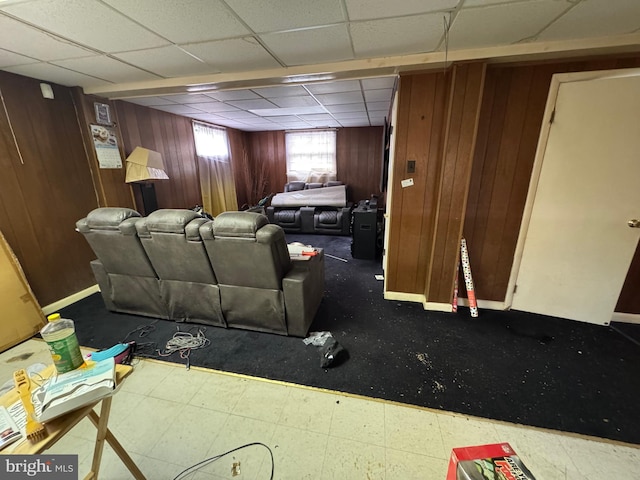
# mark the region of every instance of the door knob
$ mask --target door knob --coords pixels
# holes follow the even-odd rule
[[[636,219],[632,219],[627,222],[627,223],[630,228],[640,228],[640,220]]]

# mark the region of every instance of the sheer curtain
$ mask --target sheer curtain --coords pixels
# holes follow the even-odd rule
[[[336,179],[336,130],[315,130],[313,131],[305,131],[287,132],[285,136],[286,142],[287,172],[287,181],[325,182]]]
[[[215,127],[194,121],[193,128],[200,179],[200,184],[204,210],[214,216],[226,211],[234,211],[238,209],[235,183],[231,161],[229,143],[225,128]]]

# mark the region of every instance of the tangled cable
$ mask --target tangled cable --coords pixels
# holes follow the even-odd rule
[[[158,355],[164,357],[169,356],[176,352],[179,352],[181,358],[186,359],[186,368],[190,369],[190,356],[191,350],[207,347],[211,343],[209,339],[206,338],[203,328],[199,328],[197,333],[195,336],[189,332],[182,332],[178,330],[166,344],[163,353],[159,348],[157,351]]]

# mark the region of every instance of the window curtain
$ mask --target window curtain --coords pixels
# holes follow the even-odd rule
[[[315,131],[305,131],[287,132],[285,136],[286,144],[287,170],[287,181],[324,182],[336,179],[336,130],[317,130]]]
[[[203,204],[204,211],[214,216],[226,211],[234,211],[238,210],[236,191],[227,133],[224,128],[215,127],[194,121],[193,128]]]

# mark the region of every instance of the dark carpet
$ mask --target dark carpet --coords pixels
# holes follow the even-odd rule
[[[298,241],[324,248],[326,253],[349,261],[326,257],[326,293],[310,331],[329,331],[348,352],[348,359],[329,369],[320,368],[320,353],[317,347],[304,345],[302,339],[233,329],[206,327],[206,336],[212,341],[209,347],[191,352],[191,364],[209,368],[295,383],[493,419],[640,444],[640,416],[637,412],[637,400],[640,396],[640,345],[632,340],[640,337],[640,325],[626,325],[618,329],[518,312],[480,311],[480,318],[471,318],[468,309],[461,308],[456,314],[424,311],[421,304],[383,300],[383,282],[373,276],[382,273],[381,261],[352,259],[350,252],[350,238],[308,235],[287,235],[288,242]],[[163,346],[176,330],[197,331],[197,325],[157,321],[153,332],[141,338],[135,328],[152,323],[153,319],[107,312],[98,293],[63,309],[63,316],[75,320],[80,345],[101,349],[126,339]],[[177,353],[163,360],[186,363]],[[151,345],[142,346],[141,353],[154,355]]]

